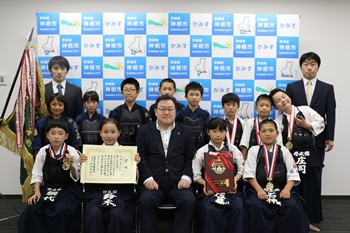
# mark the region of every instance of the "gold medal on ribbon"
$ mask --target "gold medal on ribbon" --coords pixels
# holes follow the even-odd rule
[[[293,148],[293,143],[291,142],[291,138],[288,138],[288,141],[285,146],[286,146],[287,149],[290,150]]]
[[[269,191],[273,191],[274,190],[274,186],[272,182],[269,181],[266,185],[266,189]]]
[[[267,179],[268,181],[266,185],[266,189],[269,191],[273,191],[274,190],[274,186],[272,182],[271,183],[272,179],[273,178],[269,178]]]
[[[70,168],[70,164],[66,161],[62,163],[62,169],[65,170],[69,170]]]

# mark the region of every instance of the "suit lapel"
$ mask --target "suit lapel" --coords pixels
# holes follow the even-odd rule
[[[305,90],[303,79],[302,79],[296,84],[298,85],[297,90],[299,92],[299,96],[301,97],[303,104],[304,102],[306,106],[307,104],[307,102]]]
[[[314,106],[313,105],[316,101],[318,97],[322,91],[323,87],[323,84],[319,81],[317,79],[316,84],[312,97],[311,101],[310,106]]]
[[[169,139],[168,151],[167,156],[171,155],[173,153],[171,153],[178,144],[178,139],[180,135],[181,137],[180,129],[176,124],[175,122],[175,128],[172,130],[170,140]]]
[[[51,80],[50,82],[46,84],[45,88],[45,92],[47,100],[48,100],[48,99],[53,93],[53,85]]]
[[[149,135],[152,135],[153,139],[152,141],[154,142],[156,147],[163,156],[163,158],[165,158],[165,154],[163,146],[163,142],[162,141],[160,131],[156,128],[156,124],[155,122],[149,125],[151,125],[150,129],[151,128],[152,133]]]
[[[71,89],[71,85],[67,80],[66,83],[66,87],[64,97],[65,95],[66,100],[68,100],[70,96],[74,94],[75,93],[72,93]]]

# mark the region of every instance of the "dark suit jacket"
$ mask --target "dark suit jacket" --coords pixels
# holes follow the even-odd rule
[[[64,95],[67,102],[67,109],[65,109],[64,115],[73,119],[73,120],[79,115],[82,113],[83,104],[82,97],[82,92],[81,88],[73,84],[66,81],[65,93]],[[46,84],[45,85],[45,93],[46,103],[47,103],[50,97],[54,92],[53,93],[52,81]]]
[[[176,122],[175,127],[172,131],[168,148],[167,157],[165,157],[160,131],[156,127],[156,122],[151,122],[151,123],[140,126],[138,130],[137,141],[138,151],[141,157],[141,161],[138,165],[139,171],[139,185],[143,186],[143,182],[152,175],[154,179],[159,185],[167,167],[168,169],[172,187],[177,189],[177,185],[182,175],[186,175],[193,179],[192,162],[195,152],[196,152],[191,128],[189,126]]]
[[[314,90],[311,102],[310,107],[320,114],[325,120],[326,125],[325,129],[321,134],[316,137],[316,144],[318,148],[325,148],[325,140],[334,140],[335,123],[336,113],[335,114],[336,104],[334,90],[333,85],[317,80]],[[287,85],[286,92],[291,99],[294,106],[307,105],[306,95],[303,80],[298,81],[294,82]]]

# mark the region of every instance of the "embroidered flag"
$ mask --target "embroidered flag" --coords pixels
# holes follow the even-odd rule
[[[30,185],[32,168],[34,163],[33,156],[33,140],[36,122],[42,117],[48,115],[48,113],[45,102],[45,88],[40,67],[34,53],[29,49],[27,45],[22,57],[21,70],[19,77],[19,91],[14,109],[10,116],[6,119],[1,119],[0,132],[0,145],[21,156],[20,182],[22,187],[22,201],[25,203],[32,193],[32,188]]]

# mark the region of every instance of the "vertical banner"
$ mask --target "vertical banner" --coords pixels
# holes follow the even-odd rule
[[[261,14],[226,14],[192,13],[66,13],[39,12],[37,16],[38,61],[43,73],[44,81],[47,82],[52,78],[48,69],[48,62],[52,56],[61,55],[67,57],[71,65],[67,80],[81,87],[83,91],[96,90],[101,100],[98,109],[99,113],[108,116],[110,111],[124,102],[119,85],[125,77],[134,77],[140,82],[141,90],[137,102],[147,108],[154,103],[158,95],[159,82],[164,78],[173,78],[177,85],[177,92],[175,96],[179,101],[187,105],[184,95],[184,87],[191,81],[196,81],[202,84],[204,92],[200,106],[208,111],[213,116],[221,116],[225,113],[221,108],[221,96],[232,91],[241,98],[240,108],[237,113],[243,119],[255,117],[254,107],[256,97],[261,94],[267,94],[275,87],[285,89],[287,84],[299,78],[298,68],[299,46],[299,15]]]

